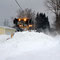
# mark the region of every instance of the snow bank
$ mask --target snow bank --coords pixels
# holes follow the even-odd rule
[[[0,35],[0,44],[4,42],[9,38],[10,38],[10,35]]]
[[[43,33],[31,32],[27,32],[29,31],[25,32],[19,32],[15,33],[14,37],[11,39],[7,40],[7,41],[0,44],[0,60],[60,60],[60,50],[59,46],[60,48],[59,40],[56,40],[56,38],[54,38]]]

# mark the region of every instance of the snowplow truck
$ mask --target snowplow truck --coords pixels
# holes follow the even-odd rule
[[[33,26],[33,24],[32,19],[26,18],[17,18],[19,19],[15,18],[13,22],[15,25],[16,30],[18,31],[31,30]]]

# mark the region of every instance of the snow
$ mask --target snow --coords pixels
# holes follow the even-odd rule
[[[7,36],[2,35],[2,37],[0,34],[0,43],[1,41],[0,46],[0,60],[60,60],[60,35],[58,35],[54,37],[47,35],[41,32],[42,33],[35,32],[30,32],[26,31],[22,32],[16,32],[14,36],[12,36],[14,37],[8,40],[5,39],[10,38],[10,36],[5,35]],[[1,42],[2,41],[4,42]]]
[[[16,30],[14,28],[5,26],[0,26],[0,28],[12,29]]]
[[[6,41],[6,39],[10,38],[10,35],[0,35],[0,44]]]

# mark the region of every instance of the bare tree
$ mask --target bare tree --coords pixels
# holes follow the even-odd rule
[[[3,24],[5,25],[3,26],[12,27],[13,27],[13,18],[9,19],[5,19]]]
[[[9,24],[8,20],[5,19],[4,22],[4,26],[9,26]]]
[[[60,13],[60,0],[47,0],[46,3],[46,5],[50,11],[52,11],[55,15],[56,19],[55,24],[57,30],[58,25],[60,29],[60,24],[58,24],[60,21],[59,19],[60,15],[59,17]]]
[[[55,15],[59,14],[60,8],[60,0],[47,0],[46,3],[47,1],[46,5],[50,11],[51,10],[54,14],[57,14]]]
[[[26,8],[26,9],[21,11],[19,10],[17,14],[17,17],[20,18],[24,18],[25,17],[34,19],[35,17],[35,11],[33,11],[30,9]]]

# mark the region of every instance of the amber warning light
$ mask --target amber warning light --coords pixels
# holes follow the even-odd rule
[[[32,25],[29,25],[29,27],[32,27]]]
[[[23,27],[23,25],[19,25],[19,27]]]
[[[27,21],[27,18],[24,18],[24,21]]]
[[[20,17],[18,20],[19,21],[21,21]]]

